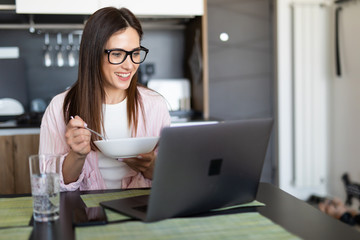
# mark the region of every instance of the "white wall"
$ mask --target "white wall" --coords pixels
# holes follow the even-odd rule
[[[305,199],[311,192],[307,189],[298,188],[292,181],[293,161],[293,119],[291,115],[293,111],[292,100],[292,71],[291,33],[292,29],[290,5],[295,2],[309,3],[310,4],[324,2],[330,13],[328,21],[329,32],[324,32],[328,39],[323,43],[329,45],[328,64],[329,75],[327,87],[329,88],[328,109],[328,118],[326,122],[328,126],[327,168],[326,187],[325,192],[314,192],[314,194],[338,197],[344,200],[346,196],[344,187],[341,177],[344,172],[348,172],[352,181],[360,184],[360,68],[360,1],[351,1],[342,5],[342,10],[340,14],[340,40],[342,77],[335,76],[335,52],[334,37],[335,21],[334,14],[336,6],[333,1],[303,0],[277,0],[277,7],[277,82],[278,102],[277,107],[279,127],[279,187],[300,198]],[[359,205],[356,200],[354,206]]]
[[[340,13],[340,50],[342,77],[334,77],[332,84],[331,112],[332,140],[330,159],[329,178],[329,183],[328,187],[330,195],[345,198],[344,186],[340,178],[344,172],[348,172],[352,181],[360,183],[360,89],[360,1],[353,1],[342,5],[342,9]]]

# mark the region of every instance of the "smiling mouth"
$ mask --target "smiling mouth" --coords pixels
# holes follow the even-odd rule
[[[120,77],[125,78],[126,78],[130,76],[130,73],[123,74],[121,73],[116,73],[114,74]]]

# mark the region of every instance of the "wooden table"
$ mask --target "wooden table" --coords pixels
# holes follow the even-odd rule
[[[273,221],[292,233],[304,239],[325,239],[329,240],[334,239],[360,239],[360,232],[353,228],[339,221],[328,216],[312,206],[294,197],[274,186],[267,183],[260,183],[257,196],[257,200],[267,205],[264,207],[258,207],[242,209],[232,209],[222,213],[225,214],[248,211],[257,211],[262,215]],[[30,239],[65,239],[70,240],[75,239],[72,223],[72,214],[75,209],[86,207],[81,199],[79,194],[96,193],[104,193],[112,191],[104,190],[106,191],[68,192],[61,193],[61,211],[59,220],[52,223],[34,223],[34,229]]]

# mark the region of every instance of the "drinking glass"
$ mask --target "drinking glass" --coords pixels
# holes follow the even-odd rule
[[[33,155],[29,157],[30,172],[31,184],[33,203],[33,216],[35,221],[45,222],[57,220],[59,218],[60,206],[60,161],[62,157],[61,155],[54,155],[43,154],[39,155]]]

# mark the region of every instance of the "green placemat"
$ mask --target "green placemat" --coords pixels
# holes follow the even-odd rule
[[[82,200],[83,200],[87,207],[94,207],[99,206],[99,203],[103,201],[108,201],[123,198],[138,196],[143,195],[147,195],[150,193],[150,189],[142,190],[137,190],[139,189],[135,190],[129,190],[118,192],[111,193],[97,194],[89,194],[81,195]],[[109,222],[125,220],[129,219],[131,218],[127,216],[116,212],[109,209],[105,209],[105,214],[106,212],[107,219]]]
[[[148,190],[130,190],[119,192],[99,194],[89,194],[81,195],[82,200],[83,200],[87,207],[94,207],[99,206],[99,203],[103,201],[108,201],[116,199],[131,197],[150,194],[150,189],[146,189]],[[111,210],[109,209],[105,209],[105,211],[107,218],[109,222],[131,219],[131,218],[127,216]],[[255,200],[249,203],[222,208],[212,210],[215,211],[221,211],[235,208],[244,207],[253,207],[262,206],[266,205],[262,203]]]
[[[254,212],[252,213],[245,213],[196,218],[182,218],[170,219],[152,223],[145,223],[138,221],[132,221],[128,222],[104,225],[100,226],[75,228],[76,240],[109,239],[126,239],[137,240],[152,239],[156,240],[193,239],[257,239],[275,240],[284,239],[300,239],[258,213]]]
[[[12,228],[0,229],[0,240],[25,240],[29,239],[30,235],[32,231],[32,227],[16,227]]]
[[[119,221],[128,220],[132,218],[128,216],[127,216],[111,210],[109,209],[105,209],[105,212],[107,217],[107,221],[110,222]]]
[[[150,189],[143,190],[139,190],[138,189],[134,190],[129,190],[118,192],[109,193],[97,194],[87,194],[81,195],[82,200],[83,200],[87,207],[94,207],[99,206],[99,203],[103,201],[107,201],[124,198],[150,194]]]
[[[32,197],[20,197],[16,198],[0,198],[0,227],[5,227],[24,226],[28,226],[30,220],[33,212],[32,199]]]

